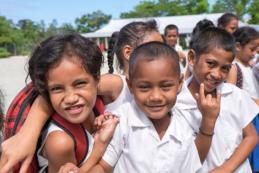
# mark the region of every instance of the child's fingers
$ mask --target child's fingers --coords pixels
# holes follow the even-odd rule
[[[10,172],[13,165],[15,165],[16,161],[10,161],[6,158],[1,158],[0,169],[0,173],[6,173]]]
[[[28,159],[24,160],[21,166],[19,173],[26,173],[29,166],[31,162],[31,159]]]
[[[205,100],[205,93],[204,84],[202,83],[200,84],[199,95],[201,100]]]
[[[218,93],[217,94],[216,100],[219,105],[220,105],[221,101],[221,95],[222,94]]]

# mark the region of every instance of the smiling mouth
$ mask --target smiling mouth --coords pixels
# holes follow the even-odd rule
[[[77,105],[73,106],[67,107],[64,109],[71,115],[76,115],[81,113],[83,109],[83,105]]]
[[[148,108],[149,109],[153,111],[158,111],[162,110],[165,106],[166,105],[153,105],[151,106],[147,106]]]

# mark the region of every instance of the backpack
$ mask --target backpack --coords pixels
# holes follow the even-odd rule
[[[33,102],[39,94],[33,89],[32,83],[30,83],[22,89],[14,99],[11,104],[7,111],[5,124],[4,125],[4,138],[7,139],[15,134],[19,131],[26,119],[29,111]],[[72,124],[68,122],[60,116],[58,114],[54,113],[51,117],[49,121],[52,121],[70,135],[75,143],[75,153],[77,161],[78,166],[83,162],[88,152],[88,139],[85,130],[82,125],[78,124]],[[95,105],[93,109],[96,116],[104,112],[104,105],[100,97],[97,97]],[[27,171],[29,173],[34,173],[39,171],[39,166],[37,157],[36,153],[35,153],[31,163]],[[17,164],[14,168],[13,172],[18,173],[20,168],[20,164]],[[38,149],[41,143],[41,142],[39,137],[37,145]]]

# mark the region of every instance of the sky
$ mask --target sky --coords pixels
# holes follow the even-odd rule
[[[135,6],[139,4],[142,0],[0,0],[0,16],[4,16],[9,19],[16,23],[21,19],[31,19],[32,21],[39,22],[42,20],[47,24],[51,23],[52,19],[56,19],[59,25],[65,23],[69,23],[73,24],[75,19],[82,16],[84,14],[91,13],[94,11],[101,10],[103,13],[111,15],[113,19],[119,18],[121,12],[126,12],[131,11]]]

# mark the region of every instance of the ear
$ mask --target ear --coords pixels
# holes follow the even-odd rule
[[[129,45],[125,45],[123,48],[123,55],[128,62],[129,60],[129,58],[133,50],[133,48]]]
[[[241,42],[236,42],[235,46],[237,51],[239,51],[240,52],[242,48],[241,44],[239,43]]]
[[[184,75],[182,74],[180,74],[179,83],[177,94],[178,93],[181,91],[184,79]]]
[[[131,93],[132,95],[133,93],[132,82],[128,77],[127,75],[126,80],[127,84],[129,89]]]
[[[196,54],[194,50],[192,49],[190,49],[187,55],[188,59],[188,64],[192,66],[196,63]]]

